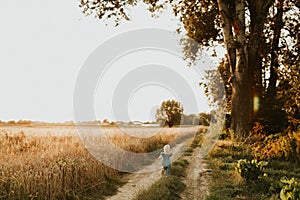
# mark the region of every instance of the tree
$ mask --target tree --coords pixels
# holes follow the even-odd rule
[[[109,124],[110,123],[108,119],[104,119],[102,123],[107,124]]]
[[[16,122],[16,124],[21,125],[28,125],[32,123],[30,120],[20,120]]]
[[[117,25],[123,19],[129,20],[128,8],[135,6],[141,1],[149,5],[149,11],[154,12],[165,8],[169,6],[173,7],[174,15],[179,17],[188,36],[197,41],[202,49],[206,47],[215,47],[217,43],[222,43],[227,51],[226,59],[229,65],[230,73],[230,82],[232,86],[231,107],[231,115],[232,121],[231,128],[238,134],[244,135],[247,134],[253,123],[261,117],[260,106],[266,96],[266,91],[275,95],[278,82],[278,75],[282,61],[285,60],[285,55],[299,52],[299,34],[300,30],[299,21],[299,0],[185,0],[142,0],[144,1],[132,0],[128,1],[122,0],[109,0],[105,1],[97,0],[81,0],[80,6],[85,14],[94,14],[100,19],[114,19]],[[191,45],[188,41],[184,39],[182,43],[186,59],[195,60],[199,51],[198,47]],[[269,78],[266,75],[271,74]]]
[[[183,113],[183,109],[182,105],[178,102],[174,100],[166,100],[168,101],[163,101],[160,108],[158,110],[157,108],[156,116],[156,120],[162,125],[167,125],[170,127],[174,126],[175,125],[180,125],[181,123],[181,117]]]
[[[210,125],[211,117],[212,117],[211,114],[205,113],[201,112],[203,113],[199,113],[199,117],[200,121],[199,120],[199,125],[208,126]]]
[[[289,122],[290,128],[295,132],[298,128],[299,130],[300,122],[300,97],[299,93],[300,89],[300,68],[299,70],[300,55],[298,55],[297,60],[298,65],[294,63],[295,64],[291,64],[291,67],[287,70],[282,70],[282,71],[279,76],[278,94],[278,98],[281,103],[283,104],[282,108],[286,114],[287,117]]]
[[[190,115],[183,114],[182,116],[182,120],[181,124],[184,125],[199,125],[199,116],[195,114],[188,114]]]
[[[11,120],[6,123],[10,125],[15,125],[17,123],[13,120]]]
[[[283,87],[280,87],[281,83],[288,81],[289,76],[280,76],[287,71],[292,70],[293,65],[299,65],[299,59],[297,60],[299,49],[299,9],[295,6],[299,6],[296,1],[282,0],[277,0],[271,7],[265,23],[264,35],[262,35],[262,41],[260,51],[261,58],[260,61],[262,63],[261,70],[262,77],[260,77],[261,82],[257,85],[260,91],[261,109],[257,116],[259,117],[258,121],[266,127],[266,132],[271,133],[279,132],[286,128],[289,125],[287,119],[289,114],[284,112],[286,103],[281,99],[279,94],[283,92]],[[287,97],[295,100],[291,95]]]

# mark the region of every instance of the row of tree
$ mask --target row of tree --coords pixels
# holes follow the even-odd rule
[[[178,30],[185,29],[187,36],[198,42],[199,46],[191,45],[188,41],[182,42],[185,58],[193,62],[201,49],[208,47],[215,48],[221,43],[225,48],[227,52],[223,65],[219,67],[227,91],[229,108],[232,120],[231,127],[237,134],[243,135],[248,134],[255,121],[263,121],[273,126],[279,119],[287,123],[277,128],[289,126],[296,128],[299,124],[299,87],[300,83],[299,78],[300,17],[300,0],[142,0],[132,0],[128,1],[122,0],[80,0],[80,6],[85,14],[94,14],[100,19],[114,19],[117,25],[122,19],[129,20],[129,8],[136,6],[141,2],[149,5],[149,11],[161,13],[160,11],[169,7],[173,8],[174,17],[179,18],[182,23]]]
[[[157,108],[156,117],[156,122],[163,126],[167,126],[172,127],[178,125],[202,125],[206,126],[210,125],[211,115],[207,113],[201,113],[197,115],[195,114],[191,114],[187,115],[183,113],[183,107],[180,102],[173,100],[162,101],[160,108],[158,110]]]
[[[32,121],[28,120],[17,120],[19,121],[10,120],[6,122],[0,120],[0,124],[7,125],[28,125],[32,124]]]

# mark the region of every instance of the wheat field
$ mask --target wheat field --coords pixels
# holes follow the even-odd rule
[[[93,157],[86,149],[82,142],[82,138],[79,137],[78,130],[73,126],[42,126],[38,127],[14,126],[0,126],[0,199],[99,199],[114,192],[116,185],[121,184],[120,178],[125,174],[103,164]],[[177,128],[158,130],[156,134],[149,137],[148,133],[154,134],[154,128],[135,128],[130,130],[135,134],[145,137],[134,137],[132,134],[128,135],[118,128],[114,127],[100,128],[115,145],[129,151],[138,153],[143,152],[147,152],[159,149],[164,145],[177,138],[183,138],[196,132],[197,127],[184,128],[184,131]],[[100,127],[87,127],[91,133],[97,132]]]

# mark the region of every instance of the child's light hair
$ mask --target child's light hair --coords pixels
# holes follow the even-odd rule
[[[170,145],[165,145],[163,149],[164,149],[164,153],[169,154],[170,152]]]

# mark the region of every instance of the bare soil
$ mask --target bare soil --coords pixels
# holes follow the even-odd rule
[[[211,170],[207,168],[207,164],[205,159],[202,158],[201,152],[199,147],[198,147],[194,149],[192,156],[186,158],[189,162],[190,163],[187,168],[186,171],[187,175],[183,181],[186,185],[187,187],[185,191],[181,194],[181,198],[184,200],[205,200],[209,193],[209,177],[210,179],[209,173]]]

